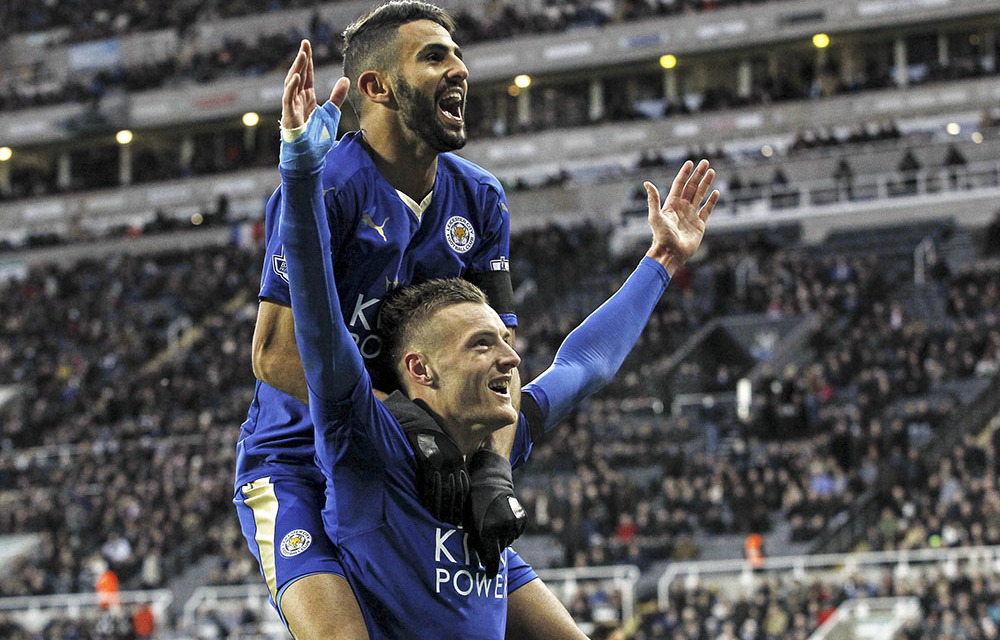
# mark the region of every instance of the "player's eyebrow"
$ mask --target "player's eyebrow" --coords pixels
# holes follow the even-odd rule
[[[460,59],[463,59],[463,54],[461,48],[456,45],[453,48],[441,43],[429,43],[421,48],[418,53],[418,57],[432,52],[439,53],[445,56],[449,53],[453,51],[455,56]]]
[[[494,331],[486,329],[477,329],[472,331],[468,338],[468,342],[473,342],[479,339],[484,338],[495,338],[496,334]]]

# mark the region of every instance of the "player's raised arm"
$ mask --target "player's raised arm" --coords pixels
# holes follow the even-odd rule
[[[261,299],[253,340],[253,355],[252,362],[255,376],[265,383],[304,402],[308,402],[308,390],[302,367],[302,362],[295,339],[293,315],[285,300]],[[308,40],[303,40],[284,81],[281,122],[283,141],[293,142],[301,135],[304,126],[317,106],[311,45]],[[279,212],[284,200],[283,189],[278,189],[267,206],[276,206]],[[338,94],[347,88],[335,87],[330,99],[339,107],[344,98]],[[279,245],[275,253],[283,256]]]
[[[303,129],[294,140],[283,138],[280,157],[283,195],[279,225],[279,235],[285,249],[296,338],[304,367],[310,398],[310,410],[316,424],[323,424],[331,417],[324,408],[346,397],[364,371],[363,361],[344,323],[337,294],[330,256],[330,232],[319,179],[328,152],[334,141],[340,117],[340,105],[348,92],[345,78],[337,82],[327,103],[307,114],[310,106],[311,61],[305,41],[285,83],[282,118],[283,128]]]
[[[562,420],[579,401],[608,382],[616,373],[639,337],[673,273],[695,253],[704,235],[707,220],[719,199],[719,191],[714,191],[705,199],[715,175],[705,159],[696,166],[689,161],[681,167],[662,206],[655,186],[648,182],[644,183],[648,194],[648,220],[653,236],[652,245],[634,272],[616,293],[569,334],[558,350],[552,365],[526,387],[525,391],[534,390],[522,406],[536,440],[547,430]]]

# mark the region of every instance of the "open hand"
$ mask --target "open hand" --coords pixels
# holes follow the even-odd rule
[[[300,49],[285,78],[282,104],[281,127],[285,129],[292,129],[302,126],[316,109],[317,103],[314,81],[314,69],[311,46],[308,40],[303,40],[300,45]],[[339,109],[346,98],[350,84],[346,77],[341,77],[331,91],[329,99]]]
[[[648,221],[653,234],[653,243],[646,255],[662,263],[670,276],[696,252],[705,233],[706,223],[720,196],[719,190],[713,191],[702,206],[715,175],[707,160],[702,160],[696,168],[691,160],[684,163],[673,181],[670,191],[661,206],[660,195],[656,187],[648,181],[644,183],[648,199]]]

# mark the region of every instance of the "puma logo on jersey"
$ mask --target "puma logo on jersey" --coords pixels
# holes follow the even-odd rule
[[[381,225],[376,225],[372,219],[368,214],[364,214],[363,218],[363,222],[377,232],[385,242],[387,242],[387,238],[384,231],[384,228],[389,219],[387,216]]]

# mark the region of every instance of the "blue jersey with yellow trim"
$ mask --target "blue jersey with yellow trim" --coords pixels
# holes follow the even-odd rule
[[[505,194],[496,178],[476,165],[448,152],[440,155],[430,204],[421,212],[415,211],[379,172],[357,131],[346,135],[328,154],[321,181],[331,231],[333,267],[338,276],[339,298],[346,325],[366,360],[379,354],[381,341],[373,332],[377,310],[387,290],[427,279],[467,276],[474,273],[508,270],[509,242],[509,217]],[[313,463],[314,449],[313,429],[306,404],[258,380],[246,421],[242,424],[237,458],[236,488],[260,477],[293,473],[323,480]],[[266,212],[267,248],[259,298],[284,305],[291,305],[284,254],[277,231],[282,194],[280,188],[270,198]],[[516,326],[514,314],[500,314],[506,324]]]

